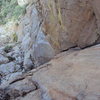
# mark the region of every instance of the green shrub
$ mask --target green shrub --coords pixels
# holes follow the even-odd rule
[[[21,15],[25,14],[26,10],[26,7],[20,7],[17,2],[17,0],[0,0],[0,24],[4,24],[8,22],[10,20],[18,20],[19,19]]]

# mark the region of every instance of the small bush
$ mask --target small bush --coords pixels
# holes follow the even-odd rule
[[[23,15],[26,11],[26,7],[21,7],[18,5],[17,0],[0,0],[0,24],[5,24],[6,23],[10,20],[18,20],[22,14]]]

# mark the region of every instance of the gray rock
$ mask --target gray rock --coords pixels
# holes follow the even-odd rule
[[[45,63],[50,60],[50,59],[54,57],[55,53],[54,50],[46,39],[46,38],[43,32],[42,31],[40,24],[41,22],[38,16],[38,12],[35,6],[34,5],[30,6],[32,7],[28,6],[26,16],[25,16],[23,21],[22,19],[23,23],[23,32],[24,36],[22,40],[22,47],[24,54],[24,65],[25,69],[28,69],[33,68],[40,65]]]
[[[10,98],[15,100],[15,98],[22,96],[24,96],[29,93],[36,90],[38,88],[34,85],[36,84],[28,77],[24,79],[19,79],[19,80],[11,84],[7,87],[6,86],[6,91],[8,95],[9,93]]]
[[[30,70],[34,68],[34,63],[31,58],[31,53],[30,55],[31,51],[29,50],[26,54],[25,52],[24,62],[24,66],[25,70]]]
[[[36,66],[37,66],[41,65],[47,62],[54,57],[55,54],[53,49],[49,43],[44,39],[46,38],[43,39],[42,37],[46,37],[44,35],[42,36],[41,35],[40,33],[39,38],[41,39],[38,39],[36,44],[34,45],[33,46],[33,50],[35,51],[32,51],[32,58],[33,58],[35,62],[38,62],[34,64],[36,64]]]
[[[6,57],[0,54],[0,64],[5,64],[9,62],[9,59]]]
[[[18,77],[22,75],[22,72],[17,72],[9,74],[6,76],[2,77],[0,88],[2,87],[3,88],[7,87],[7,85],[8,87],[10,83]]]
[[[20,71],[21,70],[19,65],[17,65],[13,62],[11,62],[9,63],[0,65],[0,73],[3,73],[5,75],[18,71]]]
[[[0,89],[0,100],[10,100],[10,97],[9,96],[4,89]]]
[[[7,56],[12,58],[16,63],[16,64],[20,64],[22,66],[24,56],[23,58],[23,54],[22,50],[18,47],[20,46],[16,46],[12,48],[14,49],[13,50],[7,54]]]

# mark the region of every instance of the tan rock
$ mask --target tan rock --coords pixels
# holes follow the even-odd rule
[[[49,89],[48,94],[51,99],[52,100],[78,100],[76,98],[64,93],[65,92],[59,91],[60,90],[50,88],[50,91]],[[45,100],[45,96],[44,99]],[[46,100],[47,100],[47,99],[46,98]]]
[[[97,24],[100,32],[100,1],[98,0],[92,0],[92,5],[94,9],[94,13],[95,13],[97,20]],[[100,34],[100,33],[99,32],[99,34]]]
[[[93,0],[94,2],[93,6],[92,3],[92,1],[88,0],[55,0],[57,1],[51,0],[41,0],[42,12],[42,17],[44,21],[43,28],[44,31],[48,39],[55,49],[60,50],[64,50],[76,45],[82,48],[87,46],[90,45],[94,44],[99,37],[97,32],[98,28],[98,24],[100,23],[98,20],[95,19],[100,19],[98,15],[100,10],[99,9],[100,7],[99,0]],[[95,8],[95,10],[93,9]],[[96,17],[95,15],[96,13]],[[94,5],[94,8],[93,7]]]
[[[43,97],[47,98],[43,100],[52,100],[49,98],[54,98],[54,100],[59,100],[59,99],[58,98],[62,97],[60,100],[62,100],[64,99],[62,98],[66,98],[65,100],[70,100],[70,99],[66,99],[72,96],[71,100],[74,100],[77,98],[79,100],[98,100],[100,99],[99,94],[100,96],[100,77],[99,79],[100,73],[100,59],[99,61],[100,55],[100,45],[96,45],[98,46],[91,47],[91,48],[80,51],[75,51],[72,53],[68,53],[70,54],[65,53],[60,56],[57,59],[57,57],[47,64],[43,66],[45,67],[43,68],[42,68],[38,71],[34,73],[33,78],[40,86],[43,92],[42,93]],[[74,99],[72,99],[74,97],[77,97]]]

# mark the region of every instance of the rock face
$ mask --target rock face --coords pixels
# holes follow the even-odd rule
[[[24,59],[24,63],[25,69],[31,69],[44,63],[48,61],[52,58],[54,57],[54,49],[56,53],[59,53],[61,51],[66,50],[72,47],[78,46],[78,47],[82,48],[99,43],[100,43],[100,27],[99,8],[99,1],[97,0],[51,0],[40,0],[37,2],[34,0],[24,0],[26,1],[20,0],[24,3],[30,3],[27,7],[25,16],[22,18],[17,29],[18,39],[20,41],[22,41],[22,47],[24,54],[25,58]],[[41,50],[41,54],[40,52]]]
[[[48,41],[47,41],[45,36],[41,29],[40,22],[41,22],[38,16],[38,12],[35,6],[33,4],[32,6],[28,6],[27,8],[27,12],[25,16],[22,20],[23,31],[23,35],[24,37],[22,39],[22,47],[24,54],[25,58],[24,56],[24,63],[25,69],[30,69],[40,65],[43,64],[48,61],[52,58],[53,58],[55,54],[53,49]]]
[[[97,45],[97,46],[87,49],[80,51],[75,51],[72,53],[65,53],[61,55],[57,58],[54,59],[46,65],[44,65],[44,68],[42,68],[33,75],[33,80],[35,80],[40,86],[42,90],[42,95],[44,99],[42,100],[98,100],[100,99],[99,94],[100,96],[99,90],[100,92],[100,78],[99,80],[100,73],[99,68],[100,70],[100,64],[99,60],[100,54],[100,45]]]
[[[43,28],[44,32],[46,35],[48,39],[53,46],[56,50],[64,50],[76,45],[82,48],[86,47],[87,46],[91,45],[95,43],[97,43],[98,40],[100,35],[100,32],[98,31],[100,27],[100,23],[99,12],[100,5],[98,0],[54,0],[41,0],[40,3],[42,10],[42,17],[44,21],[43,22]]]

